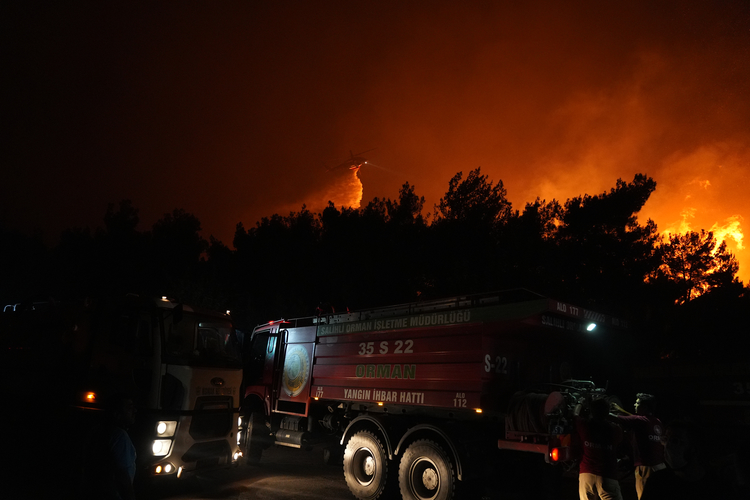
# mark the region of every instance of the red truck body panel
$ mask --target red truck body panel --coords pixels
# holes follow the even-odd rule
[[[280,401],[306,403],[311,398],[392,405],[410,405],[451,409],[480,409],[484,411],[504,411],[512,394],[522,385],[562,380],[565,367],[575,356],[577,342],[584,339],[588,333],[585,328],[590,321],[604,323],[616,320],[540,296],[530,300],[503,302],[499,295],[486,295],[340,314],[290,320],[281,325],[284,365],[278,393]],[[299,410],[290,413],[307,414]]]

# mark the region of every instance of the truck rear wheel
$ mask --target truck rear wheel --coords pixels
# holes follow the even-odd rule
[[[399,482],[401,494],[404,500],[451,500],[454,496],[457,480],[452,461],[440,445],[430,440],[418,440],[411,444],[404,453],[401,459],[399,471]]]
[[[361,500],[374,500],[381,497],[387,489],[389,482],[388,458],[384,447],[378,438],[372,433],[368,431],[361,431],[354,434],[349,440],[344,451],[343,464],[344,474],[347,485],[354,496]]]

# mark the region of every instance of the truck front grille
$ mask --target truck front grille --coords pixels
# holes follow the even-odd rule
[[[214,396],[196,398],[195,412],[192,418],[189,433],[194,440],[200,440],[218,438],[227,436],[231,430],[232,426],[232,397]]]
[[[214,441],[194,444],[181,458],[186,463],[196,462],[195,469],[207,468],[219,465],[231,464],[231,448],[226,440]]]

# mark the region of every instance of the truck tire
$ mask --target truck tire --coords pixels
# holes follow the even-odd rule
[[[352,494],[360,500],[372,500],[388,496],[386,493],[390,485],[395,483],[394,479],[389,479],[389,461],[384,447],[378,438],[372,433],[368,431],[359,431],[350,438],[344,450],[343,465],[345,480]]]
[[[245,434],[243,442],[242,450],[246,465],[254,465],[259,463],[262,455],[263,450],[267,447],[268,433],[263,414],[255,411],[244,417],[246,419]]]
[[[457,483],[457,478],[452,461],[442,447],[433,441],[424,439],[415,441],[406,450],[401,459],[399,470],[399,484],[403,500],[449,500],[453,499]]]

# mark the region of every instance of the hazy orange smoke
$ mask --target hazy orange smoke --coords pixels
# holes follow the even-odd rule
[[[710,116],[693,117],[686,113],[684,117],[677,110],[690,110],[689,105],[666,107],[671,90],[681,85],[668,75],[666,61],[646,57],[630,78],[608,92],[582,92],[567,99],[551,117],[558,135],[530,163],[530,175],[514,175],[515,170],[497,167],[495,175],[505,181],[514,205],[519,208],[536,197],[563,201],[582,194],[597,194],[612,189],[618,177],[631,182],[635,173],[646,173],[656,181],[657,187],[639,215],[640,223],[653,219],[662,235],[704,230],[713,232],[716,240],[725,242],[740,264],[738,277],[747,284],[750,280],[750,252],[744,242],[744,224],[750,210],[747,187],[750,158],[749,135],[739,126],[719,134],[717,125],[709,126]]]
[[[334,203],[337,209],[346,208],[359,208],[363,195],[363,186],[358,174],[358,170],[343,169],[327,173],[323,187],[311,186],[310,192],[305,194],[303,198],[275,211],[282,214],[299,211],[304,204],[312,213],[319,213],[328,206],[329,201]]]

